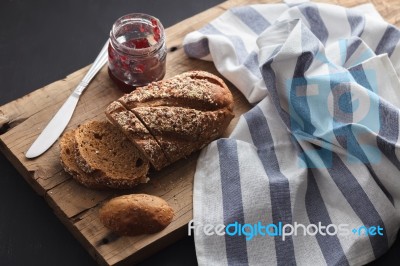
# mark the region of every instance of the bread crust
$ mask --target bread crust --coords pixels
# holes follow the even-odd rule
[[[150,234],[158,232],[162,230],[170,224],[173,218],[174,214],[172,207],[170,207],[166,201],[159,197],[145,194],[131,194],[114,198],[103,205],[99,211],[99,217],[101,222],[110,230],[120,235],[134,236],[144,234]]]
[[[154,82],[146,86],[138,88],[131,93],[125,95],[118,100],[128,109],[132,109],[143,106],[151,107],[160,106],[183,106],[189,108],[201,110],[215,110],[225,108],[232,112],[233,108],[233,97],[223,80],[213,74],[203,71],[190,71],[176,76],[170,79]]]

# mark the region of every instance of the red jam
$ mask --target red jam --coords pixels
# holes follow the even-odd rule
[[[130,14],[122,17],[115,22],[110,34],[110,40],[108,52],[109,56],[109,76],[119,88],[125,92],[129,92],[139,86],[143,86],[153,81],[161,80],[165,75],[166,55],[166,50],[164,32],[163,28],[158,19],[144,14]]]

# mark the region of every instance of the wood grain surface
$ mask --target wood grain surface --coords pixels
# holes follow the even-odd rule
[[[32,160],[25,159],[24,153],[81,80],[89,67],[85,67],[58,81],[37,90],[21,98],[0,107],[0,149],[38,194],[44,197],[64,224],[98,262],[103,265],[129,264],[137,262],[154,253],[187,234],[187,224],[192,218],[193,179],[198,153],[178,162],[160,171],[150,173],[151,181],[132,190],[126,191],[101,191],[91,190],[79,185],[64,172],[59,162],[59,149],[57,141],[44,155]],[[162,197],[173,207],[176,213],[172,223],[164,230],[156,234],[133,237],[118,237],[109,232],[98,220],[98,209],[105,200],[118,195],[136,192],[146,193]],[[166,78],[191,70],[205,70],[218,75],[212,63],[187,58],[182,49],[182,40],[187,33],[200,28],[229,8],[235,6],[258,3],[275,3],[279,1],[230,0],[166,29],[168,52]],[[85,121],[95,119],[105,119],[104,110],[109,103],[122,95],[111,82],[104,66],[81,97],[72,119],[67,128],[74,128]],[[372,2],[383,17],[389,22],[398,26],[400,25],[400,1],[392,0],[373,0]],[[235,117],[225,134],[227,136],[232,130],[241,114],[251,107],[236,88],[227,82],[235,98]],[[368,2],[364,0],[334,0],[321,2],[339,4],[349,7]],[[100,50],[99,46],[92,48]]]

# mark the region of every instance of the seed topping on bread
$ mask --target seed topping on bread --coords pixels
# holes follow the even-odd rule
[[[154,138],[161,149],[170,164],[186,157],[196,150],[200,149],[221,135],[229,124],[233,117],[233,97],[226,85],[220,78],[204,71],[191,71],[176,76],[170,79],[154,82],[146,86],[138,88],[129,94],[125,95],[110,105],[116,105],[117,101],[128,110],[132,112]],[[111,122],[123,128],[130,122],[125,119],[120,119],[117,115],[111,116],[110,107],[105,111]],[[153,166],[157,165],[157,162],[148,157]],[[134,142],[141,139],[137,138]]]

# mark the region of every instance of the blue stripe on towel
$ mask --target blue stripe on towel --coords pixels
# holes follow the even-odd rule
[[[184,48],[185,53],[192,57],[200,59],[210,54],[209,46],[208,42],[208,38],[205,37],[199,40],[200,41],[185,44],[183,48]]]
[[[347,19],[351,29],[351,35],[360,37],[362,34],[364,30],[365,25],[365,21],[364,17],[360,14],[350,9],[346,9]]]
[[[308,169],[307,184],[307,189],[305,197],[305,201],[307,214],[311,224],[317,224],[320,222],[324,227],[332,223],[330,217],[318,187],[314,176],[311,169]],[[316,234],[317,241],[327,264],[328,265],[348,265],[349,263],[338,238],[337,235],[328,235],[323,236],[319,234]]]
[[[373,226],[380,226],[385,229],[385,226],[379,214],[372,203],[370,199],[358,182],[357,180],[338,156],[334,152],[332,155],[332,164],[327,167],[329,173],[335,183],[354,211],[360,219],[364,226],[368,227]],[[388,248],[388,242],[386,229],[384,232],[383,236],[376,235],[374,236],[368,236],[375,256],[377,258],[385,252]]]
[[[380,100],[379,106],[380,128],[379,134],[377,136],[377,146],[382,152],[392,163],[394,165],[400,170],[400,162],[396,154],[396,144],[398,139],[399,125],[399,115],[398,110],[386,103]]]
[[[237,36],[225,34],[221,32],[212,25],[211,24],[207,24],[207,25],[198,31],[206,35],[220,35],[226,37],[230,42],[233,46],[239,62],[239,64],[242,64],[248,54],[244,44],[241,38]]]
[[[270,24],[260,13],[250,6],[244,6],[240,7],[236,7],[229,10],[236,16],[244,23],[253,31],[257,34],[259,34],[263,32]]]
[[[272,214],[273,223],[292,224],[292,219],[289,180],[281,173],[278,160],[275,152],[274,145],[267,121],[260,107],[256,106],[251,110],[243,115],[248,125],[253,142],[257,149],[259,158],[269,179]],[[290,236],[284,241],[279,237],[275,238],[275,245],[277,264],[280,265],[295,265],[296,263],[292,237]]]
[[[244,66],[248,69],[257,77],[261,79],[261,74],[259,70],[258,54],[257,53],[253,51],[247,57],[243,63]]]
[[[369,82],[363,67],[361,66],[363,65],[358,65],[349,69],[349,72],[358,84],[359,84],[370,91],[373,91],[373,89],[370,83]]]
[[[302,5],[298,6],[299,9],[303,14],[305,18],[308,22],[310,27],[310,29],[320,41],[324,44],[325,44],[328,38],[329,34],[324,22],[321,17],[319,13],[319,11],[317,7],[311,4],[306,4],[308,5]]]
[[[211,24],[207,24],[207,25],[198,31],[206,35],[209,34],[214,34],[223,36],[227,38],[234,47],[239,63],[246,67],[249,71],[255,75],[255,76],[260,77],[260,73],[258,65],[258,60],[257,53],[253,51],[249,54],[246,49],[244,44],[241,38],[237,36],[225,34],[221,32],[213,26]]]
[[[307,70],[311,64],[314,58],[314,54],[309,51],[304,51],[298,58],[294,72],[294,79],[291,85],[290,98],[290,102],[292,109],[296,114],[300,114],[303,124],[303,130],[308,133],[312,135],[315,131],[315,127],[311,121],[311,114],[310,109],[308,105],[308,99],[306,91],[307,89],[307,81],[304,77],[304,74]],[[299,88],[305,88],[304,95],[298,95],[299,91],[298,92]],[[299,87],[299,81],[302,84]]]
[[[355,38],[354,38],[347,40],[346,58],[345,61],[346,63],[349,59],[359,47],[362,42],[361,39]]]
[[[388,25],[386,30],[379,43],[375,51],[376,54],[380,54],[387,53],[389,57],[391,56],[398,43],[400,39],[400,31],[392,25]]]
[[[289,100],[290,115],[292,116],[291,130],[294,131],[298,130],[295,126],[294,119],[299,116],[302,126],[301,130],[311,135],[315,132],[316,129],[311,120],[311,112],[308,103],[307,88],[308,82],[305,76],[306,71],[308,70],[315,58],[315,56],[319,50],[319,42],[311,33],[308,28],[307,28],[302,25],[301,31],[302,35],[301,43],[303,52],[298,56],[293,76],[292,82],[290,87]],[[320,56],[324,56],[321,53]],[[305,90],[302,92],[299,90]]]
[[[217,141],[217,145],[219,154],[221,183],[222,188],[223,210],[224,224],[227,225],[231,223],[237,222],[240,224],[245,224],[240,180],[239,163],[236,141],[231,139],[221,139]],[[226,254],[228,262],[228,265],[242,265],[248,263],[246,243],[246,239],[244,235],[240,235],[230,236],[225,233]]]
[[[273,62],[273,59],[276,54],[277,53],[274,53],[269,60],[262,65],[260,69],[261,70],[261,74],[264,81],[272,99],[276,107],[279,114],[280,114],[281,118],[288,128],[290,126],[292,121],[291,120],[290,115],[284,110],[280,107],[279,102],[280,104],[279,97],[276,87],[276,75],[274,71],[271,66]],[[278,50],[275,51],[278,52]]]

